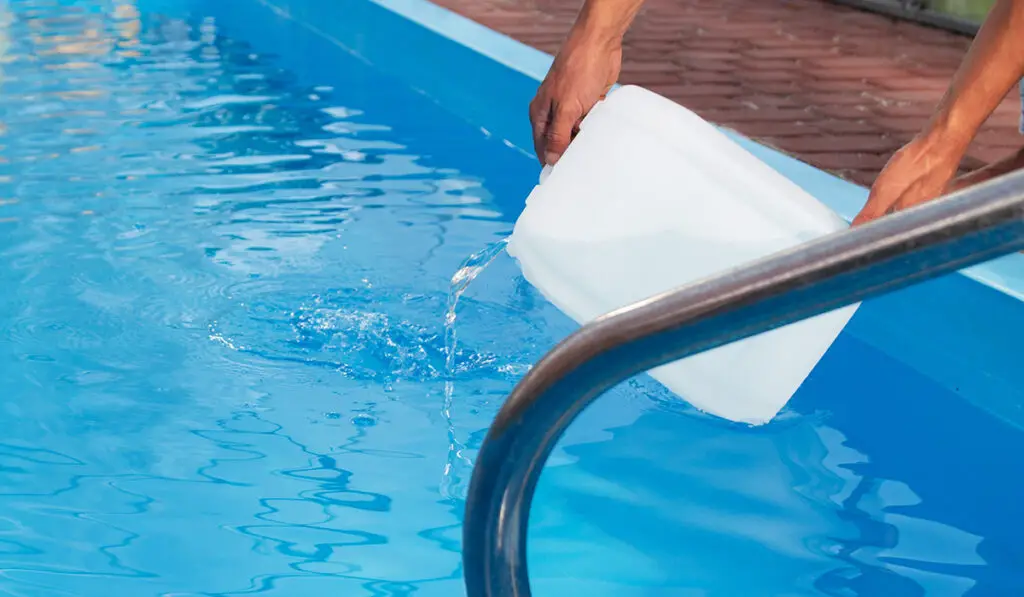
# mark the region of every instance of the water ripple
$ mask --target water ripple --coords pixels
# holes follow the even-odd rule
[[[26,596],[275,595],[461,595],[461,517],[472,460],[501,401],[536,359],[575,327],[522,280],[512,260],[500,255],[459,300],[457,344],[447,373],[444,319],[451,276],[468,255],[507,236],[535,165],[491,135],[332,47],[327,69],[300,68],[222,33],[217,19],[143,13],[132,0],[0,1],[0,428],[0,593]],[[997,476],[986,458],[951,457],[945,494],[935,491],[913,439],[883,449],[872,443],[905,435],[885,426],[908,400],[928,399],[896,427],[917,428],[919,412],[965,421],[941,392],[880,360],[869,369],[895,385],[869,408],[887,415],[857,426],[843,405],[869,403],[880,390],[840,364],[880,358],[864,351],[824,361],[805,396],[769,427],[748,430],[703,416],[644,379],[625,384],[585,412],[558,445],[542,480],[531,524],[531,566],[540,594],[667,595],[687,590],[719,594],[838,595],[1021,594],[1015,545],[1022,515],[1010,480],[1003,492],[955,467]],[[1021,440],[978,422],[975,454],[1019,453]]]
[[[285,363],[299,363],[336,370],[349,379],[380,382],[390,389],[395,383],[437,381],[445,378],[446,351],[441,321],[430,317],[434,313],[443,312],[446,299],[444,294],[403,293],[401,301],[389,300],[375,289],[364,287],[337,289],[319,296],[290,298],[286,295],[253,296],[229,315],[219,318],[210,325],[210,339],[230,349]],[[522,372],[497,354],[460,348],[454,354],[454,370],[458,375],[497,376],[512,379]],[[516,316],[513,312],[490,304],[475,304],[474,316],[483,319],[501,320]]]

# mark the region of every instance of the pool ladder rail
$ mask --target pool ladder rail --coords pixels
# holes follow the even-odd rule
[[[1018,171],[865,225],[832,234],[706,280],[622,308],[581,327],[544,356],[515,387],[495,418],[477,455],[465,508],[462,555],[468,597],[530,597],[526,543],[531,501],[542,469],[557,441],[581,411],[612,387],[647,370],[738,340],[1024,249],[1024,171]]]

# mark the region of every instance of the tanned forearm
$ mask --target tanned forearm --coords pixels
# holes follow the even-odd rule
[[[620,45],[623,37],[636,16],[642,5],[644,0],[586,0],[578,16],[571,35],[579,35],[592,42],[607,45]]]
[[[924,131],[924,136],[933,139],[943,146],[962,155],[979,129],[1011,89],[1024,75],[1024,0],[997,0],[956,73],[949,87]]]

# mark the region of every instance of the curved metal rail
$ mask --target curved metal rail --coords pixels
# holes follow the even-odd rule
[[[861,227],[836,233],[752,264],[618,310],[582,327],[547,354],[517,385],[497,415],[477,456],[466,505],[463,541],[464,574],[469,597],[530,597],[526,545],[530,504],[544,464],[560,436],[583,409],[615,385],[652,368],[744,338],[998,257],[1024,248],[1024,172],[1017,172]]]

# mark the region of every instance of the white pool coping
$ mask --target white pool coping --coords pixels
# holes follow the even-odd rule
[[[550,67],[553,57],[485,26],[426,0],[366,0],[399,15],[528,77],[541,81]],[[868,189],[807,164],[793,157],[754,141],[734,131],[726,130],[727,134],[758,157],[790,178],[850,222],[867,199]],[[1024,301],[1024,255],[1015,254],[962,270],[961,273],[987,286]]]

